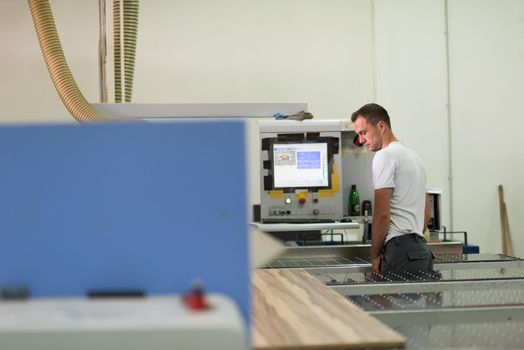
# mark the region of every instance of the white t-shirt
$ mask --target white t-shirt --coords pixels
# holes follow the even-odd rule
[[[372,166],[373,172],[373,182],[375,190],[385,188],[392,188],[391,211],[389,230],[385,242],[387,242],[394,237],[406,234],[415,233],[423,237],[424,215],[426,196],[426,173],[421,159],[415,152],[399,142],[392,142],[385,148],[378,151],[375,155]]]

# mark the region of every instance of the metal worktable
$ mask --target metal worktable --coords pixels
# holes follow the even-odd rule
[[[408,349],[501,348],[524,348],[524,260],[496,254],[462,254],[452,245],[431,247],[436,256],[435,265],[436,275],[428,276],[421,274],[405,280],[372,280],[368,247],[358,247],[353,250],[349,247],[333,250],[327,247],[312,249],[301,248],[290,250],[269,264],[267,268],[301,268],[355,304],[406,336]]]

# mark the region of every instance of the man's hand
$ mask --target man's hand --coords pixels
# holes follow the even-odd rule
[[[372,277],[374,281],[380,280],[380,272],[381,256],[379,256],[375,258],[372,258],[371,264],[372,266]]]

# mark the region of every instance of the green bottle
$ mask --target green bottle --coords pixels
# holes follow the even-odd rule
[[[359,216],[360,214],[360,201],[359,194],[358,192],[355,184],[354,183],[351,187],[351,191],[349,197],[349,212],[350,216]]]

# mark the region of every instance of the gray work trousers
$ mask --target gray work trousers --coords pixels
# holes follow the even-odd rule
[[[438,279],[433,269],[433,255],[424,238],[416,234],[406,234],[406,235],[395,237],[388,241],[382,250],[381,269],[381,273],[386,280],[409,280],[432,279]]]

